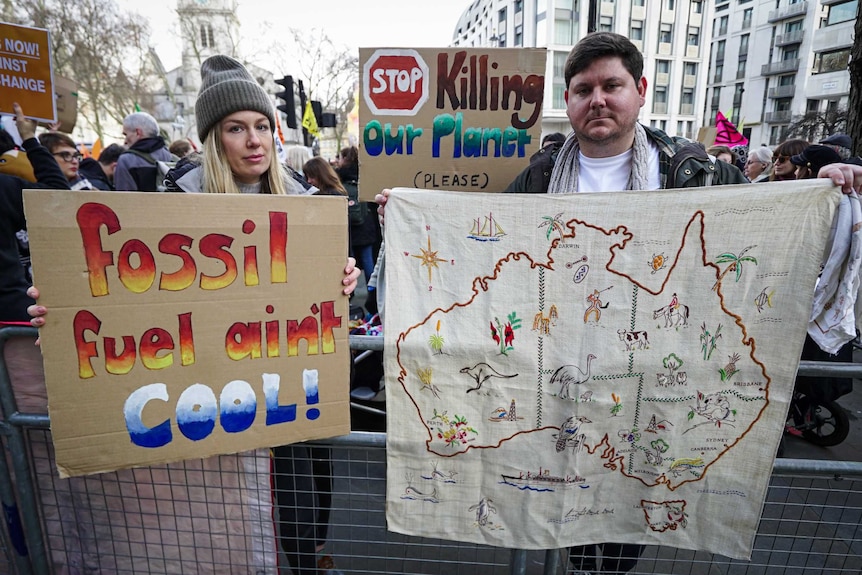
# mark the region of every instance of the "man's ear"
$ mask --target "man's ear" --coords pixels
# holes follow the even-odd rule
[[[646,95],[647,85],[647,80],[645,76],[642,76],[638,82],[636,83],[637,85],[638,92],[643,99]]]

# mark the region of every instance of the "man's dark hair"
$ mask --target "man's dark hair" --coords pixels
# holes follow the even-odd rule
[[[559,132],[555,132],[546,135],[542,138],[541,143],[541,147],[543,147],[547,144],[552,143],[564,143],[566,139],[565,135]]]
[[[118,161],[121,154],[126,151],[125,147],[119,144],[111,144],[103,149],[100,154],[98,159],[99,163],[107,165]]]
[[[586,69],[597,59],[608,57],[618,57],[637,83],[643,75],[643,55],[633,43],[626,37],[619,34],[608,32],[596,32],[587,35],[574,46],[567,57],[564,70],[565,83],[566,89],[568,89],[571,78]]]
[[[15,149],[17,146],[13,137],[4,129],[0,128],[0,154],[4,153],[7,151]]]
[[[44,132],[38,136],[40,143],[52,153],[61,146],[65,145],[77,150],[77,146],[72,138],[63,133],[54,131],[47,131],[49,132]]]

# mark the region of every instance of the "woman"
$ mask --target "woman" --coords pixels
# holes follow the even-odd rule
[[[838,152],[828,146],[822,145],[810,145],[803,150],[800,154],[792,156],[790,161],[796,168],[796,173],[797,179],[812,179],[816,177],[822,167],[828,164],[841,162],[841,158]]]
[[[315,195],[337,195],[346,196],[347,192],[338,175],[328,162],[320,156],[312,158],[302,165],[302,171],[307,181],[320,190]]]
[[[728,164],[735,164],[736,160],[735,155],[728,146],[722,145],[714,145],[707,148],[707,153]]]
[[[283,168],[278,160],[274,144],[274,109],[269,96],[239,62],[227,56],[217,55],[204,60],[201,69],[201,87],[195,109],[199,137],[203,144],[203,155],[196,161],[184,159],[166,176],[166,187],[170,191],[226,193],[307,194],[306,188]],[[295,575],[305,575],[334,568],[332,558],[328,556],[316,557],[325,543],[331,497],[331,457],[327,450],[299,445],[273,448],[274,462],[273,490],[278,510],[280,542]],[[342,290],[346,296],[354,291],[360,271],[352,258],[348,258]],[[44,325],[45,307],[36,305],[29,309],[34,327]]]
[[[364,213],[356,224],[351,221],[350,230],[350,240],[351,254],[360,262],[365,274],[366,283],[369,280],[374,268],[376,255],[382,240],[382,236],[378,219],[374,213],[375,206],[369,205],[366,209],[360,210]],[[346,186],[357,186],[359,178],[358,149],[354,146],[342,148],[336,160],[336,171],[342,183]]]
[[[769,181],[784,181],[796,179],[796,166],[790,162],[790,158],[801,153],[809,144],[806,140],[800,139],[791,139],[783,142],[775,148],[772,158],[774,163],[773,172]]]
[[[773,152],[771,148],[763,146],[750,152],[744,170],[744,175],[753,183],[768,181],[772,173],[773,162],[772,162]]]

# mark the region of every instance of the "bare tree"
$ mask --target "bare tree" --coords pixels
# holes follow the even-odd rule
[[[76,82],[79,89],[79,113],[100,139],[109,126],[118,123],[138,105],[145,109],[157,75],[148,49],[149,29],[143,18],[121,12],[113,0],[77,0],[73,2],[62,0],[33,0],[4,6],[4,14],[19,24],[44,28],[50,31],[54,71]]]
[[[347,130],[347,119],[354,106],[356,89],[358,80],[358,54],[348,48],[336,46],[328,36],[320,29],[301,30],[290,28],[291,42],[289,47],[277,42],[272,50],[283,64],[280,74],[288,74],[303,80],[307,97],[321,102],[322,111],[336,114],[335,140],[339,148],[344,144]]]
[[[835,108],[824,111],[814,111],[794,118],[785,133],[787,138],[799,138],[814,142],[832,134],[845,131],[847,123],[848,110],[844,108]]]
[[[850,89],[847,120],[847,132],[854,142],[853,155],[862,155],[862,42],[856,41],[862,38],[862,3],[857,3],[857,16],[854,31],[854,38],[849,65],[850,79]]]

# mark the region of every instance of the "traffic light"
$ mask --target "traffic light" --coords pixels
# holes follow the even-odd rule
[[[278,110],[284,113],[286,117],[286,123],[289,128],[295,129],[299,126],[296,113],[297,107],[295,100],[294,89],[294,84],[292,76],[288,75],[274,81],[285,89],[274,95],[285,102],[276,106]]]
[[[322,112],[322,104],[318,101],[312,100],[311,103],[319,128],[330,127],[336,127],[337,125],[336,115],[333,113],[328,113]]]

